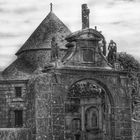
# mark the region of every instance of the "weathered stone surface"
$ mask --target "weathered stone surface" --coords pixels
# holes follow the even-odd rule
[[[90,10],[88,9],[87,4],[83,4],[82,7],[82,29],[89,28],[89,14]]]
[[[32,139],[30,130],[29,129],[17,128],[0,128],[0,140],[31,140]]]
[[[79,76],[81,80],[85,78],[85,74],[83,74],[88,72],[86,71],[82,71],[84,72],[79,73],[79,75],[74,75],[70,71],[69,75],[65,74],[62,70],[61,76],[62,75],[64,76],[60,77],[59,82],[64,83],[59,85],[59,84],[54,83],[56,82],[53,78],[53,74],[47,74],[41,75],[34,79],[33,86],[34,91],[33,91],[35,103],[36,119],[36,127],[38,138],[39,139],[44,139],[43,136],[44,134],[44,137],[48,135],[51,137],[56,137],[56,139],[60,138],[60,133],[64,131],[65,125],[64,119],[65,117],[64,101],[66,97],[67,91],[71,85],[70,83],[74,83],[79,80]],[[131,136],[131,129],[127,130],[129,126],[131,128],[131,115],[130,109],[127,104],[124,103],[124,105],[120,107],[118,107],[120,103],[119,102],[114,102],[115,107],[111,109],[113,110],[114,108],[114,118],[115,122],[113,124],[113,120],[111,123],[112,129],[114,126],[118,126],[115,131],[119,137],[123,136],[124,140],[126,136]],[[112,81],[111,83],[107,81],[109,79],[107,78],[103,79],[103,81],[102,86],[107,87],[113,87],[114,83]],[[91,75],[90,76],[91,80],[92,78],[97,80],[98,78],[100,82],[101,78],[99,78],[96,73]],[[113,88],[110,88],[112,97],[116,97],[112,94],[115,92]],[[120,96],[118,97],[122,100],[119,100],[125,102],[124,97]],[[61,140],[65,137],[63,133],[61,135]],[[107,77],[109,76],[111,79],[111,75],[108,73],[108,76],[107,75],[105,76]],[[115,86],[119,88],[119,81],[117,85]],[[68,81],[71,79],[68,77],[71,77],[72,81]],[[118,94],[123,94],[120,92],[118,92]],[[59,72],[60,74],[60,69]],[[65,82],[62,81],[64,80]]]
[[[5,81],[0,84],[0,90],[1,88],[0,97],[1,97],[0,100],[0,125],[1,129],[2,127],[4,128],[9,127],[13,127],[15,126],[14,117],[14,110],[19,109],[25,110],[23,112],[23,126],[25,123],[25,119],[26,101],[25,102],[26,94],[26,81],[22,82],[22,83],[18,81],[14,81],[8,82]],[[17,86],[21,87],[22,91],[22,94],[20,98],[17,98],[15,94],[15,87],[17,87]]]

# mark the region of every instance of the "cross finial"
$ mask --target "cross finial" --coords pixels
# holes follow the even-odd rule
[[[50,4],[50,10],[52,13],[52,8],[53,4],[51,2]]]

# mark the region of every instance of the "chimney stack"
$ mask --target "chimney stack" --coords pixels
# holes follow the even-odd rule
[[[82,4],[82,29],[89,28],[89,15],[90,11],[87,6],[87,4]]]

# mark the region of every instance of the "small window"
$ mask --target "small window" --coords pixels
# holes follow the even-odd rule
[[[72,120],[72,130],[77,131],[75,130],[80,130],[81,128],[81,123],[80,119],[76,118]]]
[[[84,49],[83,52],[83,61],[88,62],[93,62],[93,50],[89,49]]]
[[[21,110],[15,110],[15,126],[18,127],[22,127],[23,125],[23,111]]]
[[[74,137],[75,137],[74,140],[80,140],[81,139],[80,136],[81,138],[80,134],[75,134]]]
[[[15,93],[16,97],[21,97],[22,93],[22,88],[20,87],[15,87]]]
[[[91,120],[91,127],[93,128],[97,127],[97,114],[96,113],[92,113]]]

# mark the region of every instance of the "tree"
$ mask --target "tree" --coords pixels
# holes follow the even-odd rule
[[[138,104],[140,102],[139,99],[140,101],[139,90],[139,82],[140,84],[138,73],[139,75],[140,67],[140,63],[131,55],[124,52],[120,52],[122,53],[118,53],[118,55],[117,59],[120,63],[120,64],[123,68],[123,70],[128,71],[129,81],[129,86],[131,90],[132,107],[133,119],[137,120],[138,118],[137,114],[136,113],[136,108],[135,108]]]
[[[129,75],[128,74],[129,78],[129,87],[131,91],[132,109],[132,120],[133,124],[132,122],[133,132],[133,139],[137,138],[138,137],[138,133],[140,126],[140,117],[138,109],[140,106],[140,102],[139,89],[140,91],[139,86],[140,81],[139,78],[139,74],[138,76],[140,69],[140,63],[131,55],[124,52],[123,52],[116,54],[118,55],[117,59],[120,64],[123,68],[123,70],[128,71]]]
[[[125,52],[121,52],[117,54],[117,59],[122,67],[124,68],[122,69],[129,72],[129,79],[131,82],[131,86],[132,84],[134,88],[135,86],[135,91],[138,87],[137,88],[138,84],[138,81],[139,83],[138,78],[138,74],[140,70],[140,64],[132,55],[128,54]]]
[[[132,55],[128,54],[125,52],[121,52],[116,55],[118,55],[117,58],[118,62],[119,61],[121,66],[122,66],[124,70],[131,72],[139,72],[140,70],[140,64]]]

